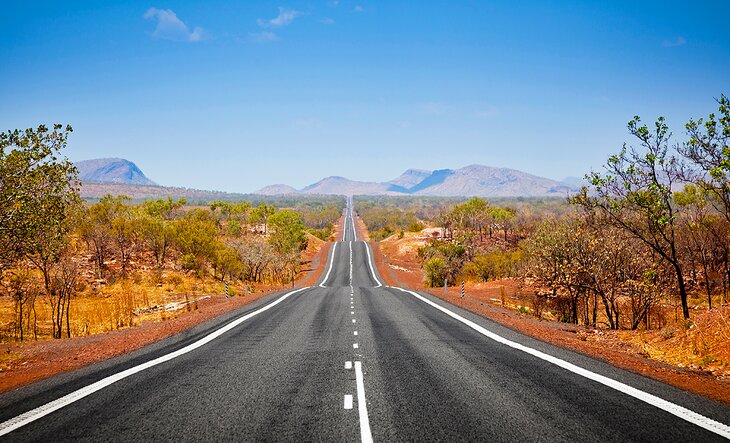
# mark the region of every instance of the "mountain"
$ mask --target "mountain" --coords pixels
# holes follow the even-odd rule
[[[255,192],[255,194],[260,195],[278,195],[297,194],[301,192],[291,186],[283,184],[275,184],[273,185],[266,186],[262,188]]]
[[[571,191],[571,187],[556,181],[508,168],[498,168],[480,165],[471,165],[457,170],[443,170],[435,171],[423,181],[409,190],[411,194],[434,196],[468,196],[491,197],[519,197],[565,196]]]
[[[426,178],[432,174],[432,171],[417,169],[407,169],[402,175],[395,179],[388,182],[387,183],[407,190],[420,183]]]
[[[357,195],[410,195],[433,196],[528,197],[562,197],[577,190],[578,186],[570,182],[560,182],[526,173],[515,169],[493,167],[481,165],[471,165],[460,169],[443,169],[431,171],[416,169],[409,169],[395,179],[384,183],[355,181],[343,177],[333,176],[325,178],[300,190],[299,193],[312,194]],[[256,193],[270,195],[292,193],[293,188],[283,185],[276,185],[264,188]]]
[[[157,184],[144,175],[144,174],[134,163],[124,159],[118,158],[103,158],[101,159],[94,159],[77,162],[75,165],[79,171],[79,179],[84,183],[108,183],[138,185],[149,185],[154,186]]]
[[[306,194],[365,195],[377,195],[388,194],[389,185],[384,183],[353,181],[343,177],[336,176],[332,176],[323,179],[302,189],[301,192]]]

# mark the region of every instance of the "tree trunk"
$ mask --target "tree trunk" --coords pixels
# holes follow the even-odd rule
[[[690,317],[688,306],[688,297],[685,283],[680,265],[676,261],[673,263],[676,274],[679,288],[683,314],[685,320],[688,320]]]

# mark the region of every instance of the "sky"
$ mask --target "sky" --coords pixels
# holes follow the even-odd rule
[[[388,181],[410,168],[452,169],[474,164],[513,168],[556,180],[597,170],[630,139],[625,125],[636,114],[648,123],[665,115],[677,142],[682,140],[686,120],[704,116],[717,109],[715,98],[730,93],[730,2],[616,1],[335,1],[73,1],[4,0],[0,22],[0,131],[58,122],[74,126],[65,154],[73,161],[115,156],[134,161],[149,178],[163,185],[249,193],[269,184],[284,183],[300,188],[332,174],[365,181]]]

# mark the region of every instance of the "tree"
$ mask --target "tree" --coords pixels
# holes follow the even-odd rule
[[[184,268],[195,270],[199,272],[203,271],[205,262],[213,259],[217,245],[216,235],[218,230],[216,225],[216,221],[210,211],[200,209],[196,209],[187,213],[184,217],[176,221],[175,226],[175,242],[178,248],[183,255],[182,260]]]
[[[594,212],[608,223],[624,231],[640,241],[657,254],[673,268],[679,291],[684,318],[689,319],[686,286],[683,267],[677,246],[677,209],[672,200],[672,186],[682,178],[675,158],[668,155],[669,130],[662,116],[657,120],[653,132],[641,123],[639,116],[628,123],[629,132],[640,141],[640,149],[623,147],[620,153],[609,158],[605,174],[594,172],[586,176],[592,189],[585,187],[570,201],[590,212]]]
[[[707,297],[709,309],[712,309],[712,292],[715,282],[713,275],[725,272],[726,267],[728,243],[730,236],[717,235],[726,228],[727,223],[712,207],[709,201],[713,196],[707,191],[688,183],[683,190],[675,193],[674,197],[677,204],[684,209],[684,218],[681,226],[684,240],[682,246],[683,254],[690,265],[695,281],[697,270],[701,272]]]
[[[698,121],[690,120],[685,126],[690,139],[679,147],[679,151],[691,164],[695,169],[685,170],[685,179],[696,183],[701,188],[714,197],[711,201],[724,216],[729,223],[730,221],[730,100],[722,94],[717,101],[719,106],[717,115],[712,112],[705,121],[702,117]]]
[[[276,211],[273,206],[262,203],[251,211],[250,216],[250,221],[253,223],[259,223],[263,224],[264,229],[263,233],[266,234],[267,232],[267,225],[269,217],[275,213]]]
[[[141,215],[139,219],[139,233],[148,250],[152,251],[158,270],[163,268],[168,252],[168,250],[174,239],[174,233],[173,220],[181,207],[185,205],[186,199],[181,199],[174,201],[169,195],[167,199],[149,200],[144,202],[141,208]]]
[[[51,131],[42,124],[36,129],[16,130],[0,133],[0,271],[21,258],[36,254],[40,248],[48,249],[48,242],[62,243],[71,228],[67,221],[69,208],[79,202],[77,172],[73,164],[66,159],[59,159],[58,154],[67,144],[68,135],[72,132],[72,127],[56,124]],[[50,255],[55,255],[57,247],[53,252],[48,251]]]
[[[270,216],[268,222],[270,227],[271,233],[269,240],[279,254],[286,255],[295,252],[300,252],[306,248],[307,244],[307,240],[305,230],[305,226],[300,215],[294,211],[286,210],[282,210]]]
[[[65,287],[58,287],[57,271],[63,268],[62,258],[69,244],[68,236],[76,223],[79,205],[77,170],[69,160],[57,158],[58,152],[66,146],[71,127],[55,124],[51,132],[43,124],[36,129],[18,130],[0,133],[0,218],[0,270],[22,258],[27,259],[42,273],[45,291],[50,300],[61,301],[62,305],[53,305],[53,338],[61,338],[64,316],[67,324],[67,333],[70,337],[68,322],[71,291],[65,291]]]
[[[430,272],[435,276],[435,280],[426,277],[432,281],[440,281],[439,285],[443,284],[445,278],[448,284],[455,285],[457,278],[461,272],[466,260],[466,249],[459,243],[433,239],[426,246],[419,248],[418,254],[422,261],[422,265],[425,269],[430,266]],[[439,260],[433,262],[432,258],[438,258]]]
[[[130,199],[123,195],[115,197],[107,193],[100,201],[90,207],[80,230],[82,236],[93,249],[98,278],[104,278],[107,259],[116,245],[120,253],[123,269],[126,272],[126,264],[129,258],[129,251],[131,247],[134,233],[129,220],[130,209],[126,202]]]
[[[16,337],[23,341],[26,330],[32,330],[34,339],[37,339],[37,323],[36,300],[40,290],[37,285],[30,269],[18,269],[11,274],[9,289],[13,299],[14,309],[16,317],[15,323]]]
[[[263,279],[267,268],[274,259],[275,254],[272,246],[261,237],[257,236],[245,241],[238,239],[232,240],[227,244],[237,251],[244,265],[244,279],[247,281],[261,282]]]

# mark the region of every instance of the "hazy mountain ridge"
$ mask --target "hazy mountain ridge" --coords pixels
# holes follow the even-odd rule
[[[264,187],[253,194],[264,196],[275,196],[301,194],[312,195],[387,195],[400,196],[409,195],[451,197],[471,196],[490,197],[563,197],[579,188],[578,179],[569,178],[561,182],[509,168],[499,168],[481,165],[470,165],[459,169],[443,169],[431,171],[419,169],[409,169],[395,179],[385,182],[372,182],[351,180],[340,176],[332,176],[324,178],[299,190],[285,184],[275,184]],[[243,194],[208,191],[186,188],[160,186],[148,178],[133,162],[118,157],[83,161],[76,163],[82,183],[82,196],[86,198],[98,198],[107,193],[117,194],[122,193],[138,199],[163,197],[169,195],[198,199],[213,198],[233,198]]]
[[[499,168],[481,165],[471,165],[457,170],[445,169],[431,171],[416,169],[408,169],[400,176],[388,182],[369,182],[350,180],[344,177],[336,176],[327,177],[296,192],[306,194],[367,195],[413,195],[450,197],[459,196],[504,197],[534,197],[565,196],[578,188],[571,184],[533,175],[522,171],[508,168]],[[264,187],[255,193],[271,194],[278,185]],[[292,187],[286,186],[287,193],[292,193]]]

